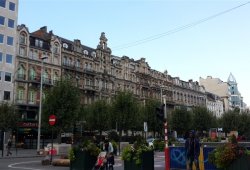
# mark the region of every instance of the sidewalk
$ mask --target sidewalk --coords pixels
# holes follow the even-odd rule
[[[13,148],[11,149],[12,155],[6,156],[7,151],[5,149],[2,157],[2,150],[0,150],[0,159],[15,158],[33,157],[44,157],[44,155],[39,155],[37,154],[37,150],[35,149],[24,149],[20,148],[16,149],[17,148]]]

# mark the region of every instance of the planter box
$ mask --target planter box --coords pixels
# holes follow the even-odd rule
[[[134,162],[136,161],[124,161],[124,170],[154,170],[154,152],[152,151],[148,151],[150,152],[144,152],[142,155],[142,164],[138,165]]]
[[[250,170],[250,155],[245,155],[240,158],[232,162],[232,164],[227,168],[225,169],[228,170]]]
[[[92,169],[94,166],[96,162],[97,158],[97,157],[90,155],[88,152],[84,151],[80,151],[80,150],[75,152],[75,159],[74,161],[70,161],[70,170],[92,170]]]

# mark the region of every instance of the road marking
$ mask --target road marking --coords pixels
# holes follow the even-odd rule
[[[123,165],[120,163],[114,163],[116,164],[112,166],[115,167],[119,167]]]
[[[8,165],[9,168],[17,169],[32,170],[42,170],[40,169],[30,168],[22,167],[18,166],[20,167],[15,166],[17,165],[29,163],[39,162],[41,161],[29,161],[27,162],[21,162]],[[112,167],[119,167],[123,165],[121,163],[117,163]]]
[[[30,161],[26,162],[21,162],[8,165],[9,168],[19,169],[30,170],[40,170],[42,169],[29,168],[23,167],[19,167],[15,166],[18,165],[28,163],[39,162],[41,161]]]

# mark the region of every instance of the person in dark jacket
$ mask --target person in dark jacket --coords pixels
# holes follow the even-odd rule
[[[195,133],[194,131],[190,131],[189,134],[189,138],[186,140],[185,145],[186,160],[187,166],[187,170],[192,170],[193,161],[195,164],[196,170],[199,170],[199,162],[198,158],[200,153],[200,144],[199,139],[195,137]]]
[[[7,144],[6,149],[7,147],[7,155],[6,156],[12,155],[11,151],[10,150],[12,145],[12,141],[11,138],[9,138]]]

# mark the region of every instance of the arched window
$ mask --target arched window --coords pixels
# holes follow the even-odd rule
[[[24,66],[20,66],[17,73],[17,78],[20,79],[24,80],[25,78],[25,69],[22,67]]]
[[[48,83],[49,83],[49,78],[47,70],[43,72],[43,77],[42,75],[43,79],[43,82]]]
[[[80,60],[78,58],[76,62],[76,67],[79,68],[80,66]]]
[[[72,66],[71,65],[73,62],[71,58],[69,58],[68,62],[68,66]]]
[[[24,100],[24,89],[20,88],[18,88],[17,93],[17,99],[19,102],[23,102],[21,101]]]
[[[28,103],[31,104],[35,104],[35,97],[36,99],[35,95],[35,91],[34,90],[30,90],[28,94]]]
[[[54,80],[53,84],[55,84],[59,79],[59,77],[58,72],[54,72],[53,82]]]
[[[22,44],[26,44],[27,42],[27,36],[25,32],[21,32],[19,38],[19,43]]]
[[[56,42],[53,47],[53,53],[58,54],[60,53],[59,46],[58,42],[57,44]]]
[[[31,69],[30,67],[29,74],[29,80],[36,80],[36,73],[33,67]]]
[[[92,57],[96,57],[96,52],[93,51],[91,54]]]
[[[63,64],[66,65],[67,65],[67,57],[65,55],[63,58]]]
[[[84,55],[88,55],[88,51],[86,50],[83,51]]]

